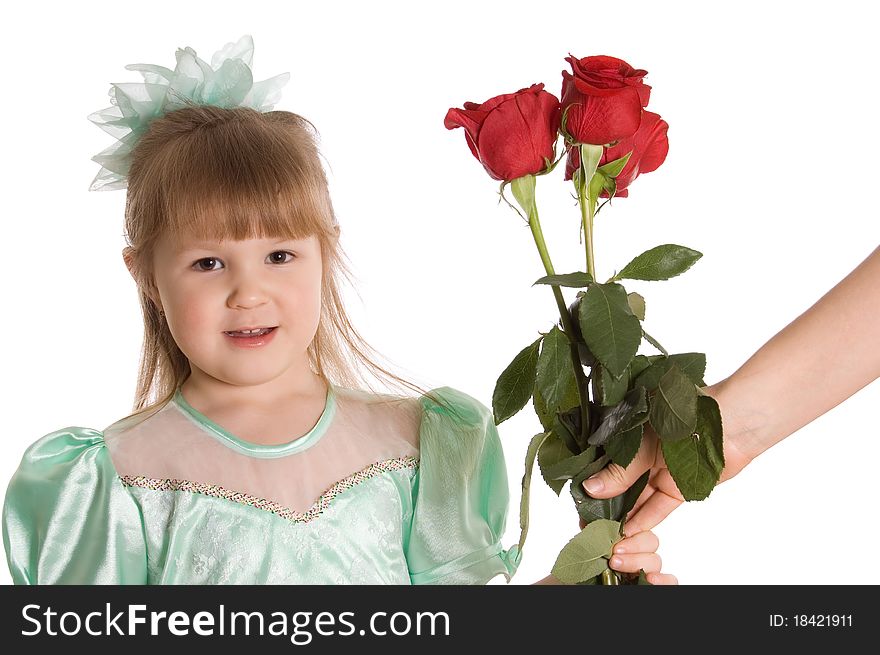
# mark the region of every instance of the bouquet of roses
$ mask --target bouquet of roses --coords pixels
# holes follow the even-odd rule
[[[559,495],[567,481],[583,529],[561,550],[551,573],[563,582],[577,584],[646,584],[645,575],[618,574],[607,566],[613,546],[623,537],[626,516],[636,505],[648,481],[650,470],[623,494],[610,499],[592,499],[581,484],[611,461],[625,468],[637,454],[646,430],[656,433],[669,472],[685,500],[704,500],[718,482],[723,465],[721,414],[716,401],[701,391],[707,358],[700,352],[670,354],[644,328],[646,305],[643,296],[626,290],[620,280],[666,280],[686,271],[703,255],[678,244],[662,244],[638,255],[603,283],[597,279],[594,262],[593,220],[612,197],[626,197],[637,175],[657,170],[668,153],[667,124],[658,114],[646,110],[651,88],[642,81],[647,72],[611,56],[569,57],[572,73],[563,70],[561,102],[540,84],[447,111],[445,128],[463,127],[468,147],[493,179],[502,181],[498,194],[529,224],[546,274],[534,283],[551,287],[562,319],[517,354],[498,379],[491,402],[496,426],[517,413],[531,400],[542,429],[528,444],[522,484],[520,554],[527,534],[529,486],[536,459],[545,482]],[[585,270],[559,274],[554,271],[539,222],[535,191],[537,177],[552,172],[563,155],[567,157],[565,179],[573,181],[585,243]],[[636,354],[643,340],[660,352],[652,355]],[[564,299],[561,287],[579,290],[570,306]],[[503,194],[508,184],[524,216]],[[565,144],[558,160],[556,147],[560,134]]]

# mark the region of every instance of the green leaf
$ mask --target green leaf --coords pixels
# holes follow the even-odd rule
[[[651,471],[645,471],[634,484],[624,492],[609,499],[592,498],[583,488],[582,483],[588,476],[579,475],[572,479],[570,491],[580,518],[588,523],[600,519],[607,519],[619,522],[620,529],[623,530],[624,526],[623,522],[645,488]]]
[[[580,329],[579,318],[579,309],[582,297],[586,294],[584,291],[577,292],[575,301],[568,307],[569,314],[573,325],[574,339],[578,344],[578,352],[582,366],[584,366],[592,368],[597,362],[596,358],[589,350],[585,343]],[[564,329],[564,325],[560,320],[559,328]]]
[[[498,425],[520,411],[528,401],[534,391],[540,342],[544,339],[543,335],[531,344],[520,351],[499,377],[496,383],[492,399],[492,405],[495,424]]]
[[[590,182],[588,193],[590,198],[598,198],[601,192],[608,184],[609,178],[607,178],[603,172],[597,169]]]
[[[533,394],[533,407],[545,432],[552,430],[555,413],[548,410],[539,390],[535,387]]]
[[[696,385],[703,386],[703,376],[705,375],[706,363],[706,357],[704,353],[691,352],[687,353],[673,354],[668,356],[668,359],[675,363],[688,378]]]
[[[540,393],[548,411],[553,412],[569,409],[579,403],[577,384],[573,369],[571,355],[571,346],[567,336],[554,325],[548,334],[544,336],[537,364],[537,373],[536,388]]]
[[[641,373],[652,365],[652,361],[648,356],[642,355],[636,355],[631,362],[629,366],[631,379],[635,380],[638,385],[637,378]]]
[[[623,169],[633,152],[632,150],[629,153],[617,159],[602,165],[598,170],[602,171],[607,177],[616,178]]]
[[[586,287],[594,281],[589,273],[578,271],[565,274],[556,274],[544,276],[535,281],[532,286],[537,284],[556,285],[564,287],[579,288]]]
[[[607,561],[610,557],[612,548],[621,538],[619,534],[619,523],[615,521],[600,519],[589,524],[579,533],[570,540],[560,552],[551,570],[551,574],[562,582],[570,584],[574,584],[588,579],[602,573],[608,566]]]
[[[559,437],[551,433],[539,448],[537,459],[542,476],[545,481],[558,496],[566,483],[566,479],[551,479],[546,473],[549,469],[552,475],[554,465],[564,460],[571,457],[573,454],[562,441]]]
[[[565,481],[570,479],[579,473],[588,465],[596,460],[597,450],[594,446],[577,455],[567,457],[544,469],[542,469],[542,473],[545,479],[557,481],[560,480]]]
[[[654,281],[667,279],[679,275],[687,270],[698,260],[702,257],[702,253],[683,246],[672,244],[664,244],[644,252],[632,260],[616,275],[614,279],[633,279]]]
[[[576,484],[573,479],[570,489],[570,492],[574,501],[579,517],[588,523],[601,519],[614,520],[618,520],[620,502],[615,503],[613,499],[605,499],[593,498],[587,494],[582,485],[583,479]]]
[[[530,488],[532,472],[535,460],[541,446],[549,435],[542,432],[534,436],[528,445],[525,462],[525,471],[522,480],[522,491],[520,509],[520,523],[521,533],[518,545],[519,552],[522,552],[528,531],[529,521],[529,508]]]
[[[583,297],[579,307],[579,324],[586,343],[590,350],[609,371],[614,377],[619,377],[636,354],[642,335],[641,324],[630,308],[624,287],[616,283],[601,284],[593,283]]]
[[[646,487],[650,474],[650,470],[646,470],[628,490],[622,494],[622,499],[621,514],[619,520],[624,521],[627,515],[633,508],[639,497]],[[625,525],[620,526],[625,530]]]
[[[624,397],[630,387],[630,366],[626,368],[621,376],[616,378],[609,373],[607,368],[602,365],[594,369],[595,378],[597,390],[597,396],[601,405],[606,406],[610,406],[618,404]]]
[[[571,411],[574,407],[578,407],[580,403],[580,397],[577,388],[577,381],[572,370],[571,365],[569,368],[571,378],[570,383],[566,388],[562,403],[558,409],[558,411]],[[569,364],[571,364],[571,360],[569,360]]]
[[[604,445],[604,449],[607,455],[609,455],[612,461],[625,469],[632,462],[640,447],[644,430],[644,424],[639,424],[631,429],[617,434],[610,437]]]
[[[580,484],[589,477],[596,473],[606,466],[610,459],[607,455],[602,455],[592,462],[588,463],[584,468],[575,475],[572,479],[576,484]]]
[[[674,362],[678,367],[695,385],[704,386],[702,382],[706,366],[706,356],[702,353],[687,353],[675,354],[667,356],[659,355],[654,357],[652,364],[636,377],[635,384],[641,384],[651,391],[657,387],[661,378],[665,375]]]
[[[677,441],[661,441],[662,452],[670,473],[685,500],[703,500],[709,495],[719,480],[724,464],[721,414],[717,402],[710,396],[699,396],[697,419],[693,436]]]
[[[681,371],[677,365],[673,362],[670,368],[660,379],[657,389],[653,396],[650,411],[650,422],[661,441],[673,441],[689,437],[694,431],[697,415],[697,396],[695,384]]]
[[[587,442],[591,445],[600,446],[605,444],[611,436],[628,430],[645,422],[648,418],[649,409],[646,388],[639,386],[628,392],[623,400],[613,407],[603,408],[602,413],[602,419],[598,427],[590,436]]]
[[[580,409],[578,406],[566,412],[557,412],[553,423],[553,427],[552,431],[554,435],[558,436],[573,454],[578,454],[584,450],[579,443],[579,430],[578,426],[572,424],[570,420],[570,414],[575,412],[579,413]]]
[[[631,292],[627,294],[628,303],[633,314],[641,321],[645,321],[645,313],[646,309],[645,300],[641,295],[635,292]]]
[[[616,179],[605,176],[605,180],[604,189],[608,192],[609,196],[609,200],[615,196],[616,192]]]

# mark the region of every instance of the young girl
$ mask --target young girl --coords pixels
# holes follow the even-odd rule
[[[247,583],[484,583],[500,573],[509,581],[521,560],[516,548],[501,546],[509,504],[505,460],[490,409],[472,397],[448,386],[426,391],[384,370],[367,356],[368,347],[350,324],[340,300],[340,273],[346,273],[333,209],[309,122],[294,113],[270,111],[287,74],[254,85],[250,70],[254,43],[248,35],[215,54],[210,66],[188,48],[177,51],[177,69],[135,64],[147,83],[112,85],[113,107],[89,117],[121,140],[93,159],[104,164],[91,189],[127,188],[125,262],[137,285],[144,319],[144,343],[133,413],[101,430],[70,426],[43,436],[28,448],[7,490],[3,511],[4,546],[15,584],[79,583],[192,584]],[[625,538],[619,571],[646,570],[652,583],[675,583],[675,577],[661,573],[655,535],[647,531]],[[359,362],[419,392],[416,397],[366,392],[353,374]]]

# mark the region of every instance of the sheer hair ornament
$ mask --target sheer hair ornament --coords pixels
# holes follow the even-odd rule
[[[117,139],[115,143],[91,158],[102,167],[89,187],[89,191],[125,189],[134,146],[146,131],[151,121],[171,111],[193,105],[210,105],[223,108],[248,107],[263,113],[272,111],[281,94],[281,88],[290,80],[290,73],[283,73],[255,84],[251,69],[254,47],[251,35],[244,35],[236,42],[228,43],[212,56],[210,65],[199,57],[191,47],[179,48],[175,54],[177,62],[173,71],[163,66],[148,64],[129,64],[124,68],[140,72],[145,81],[141,83],[112,83],[109,92],[112,106],[91,114],[86,118]]]

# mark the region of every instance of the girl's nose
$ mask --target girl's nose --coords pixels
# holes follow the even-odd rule
[[[266,302],[267,296],[264,281],[259,274],[251,272],[242,272],[234,277],[232,286],[229,293],[227,303],[230,308],[248,308],[258,306]]]

